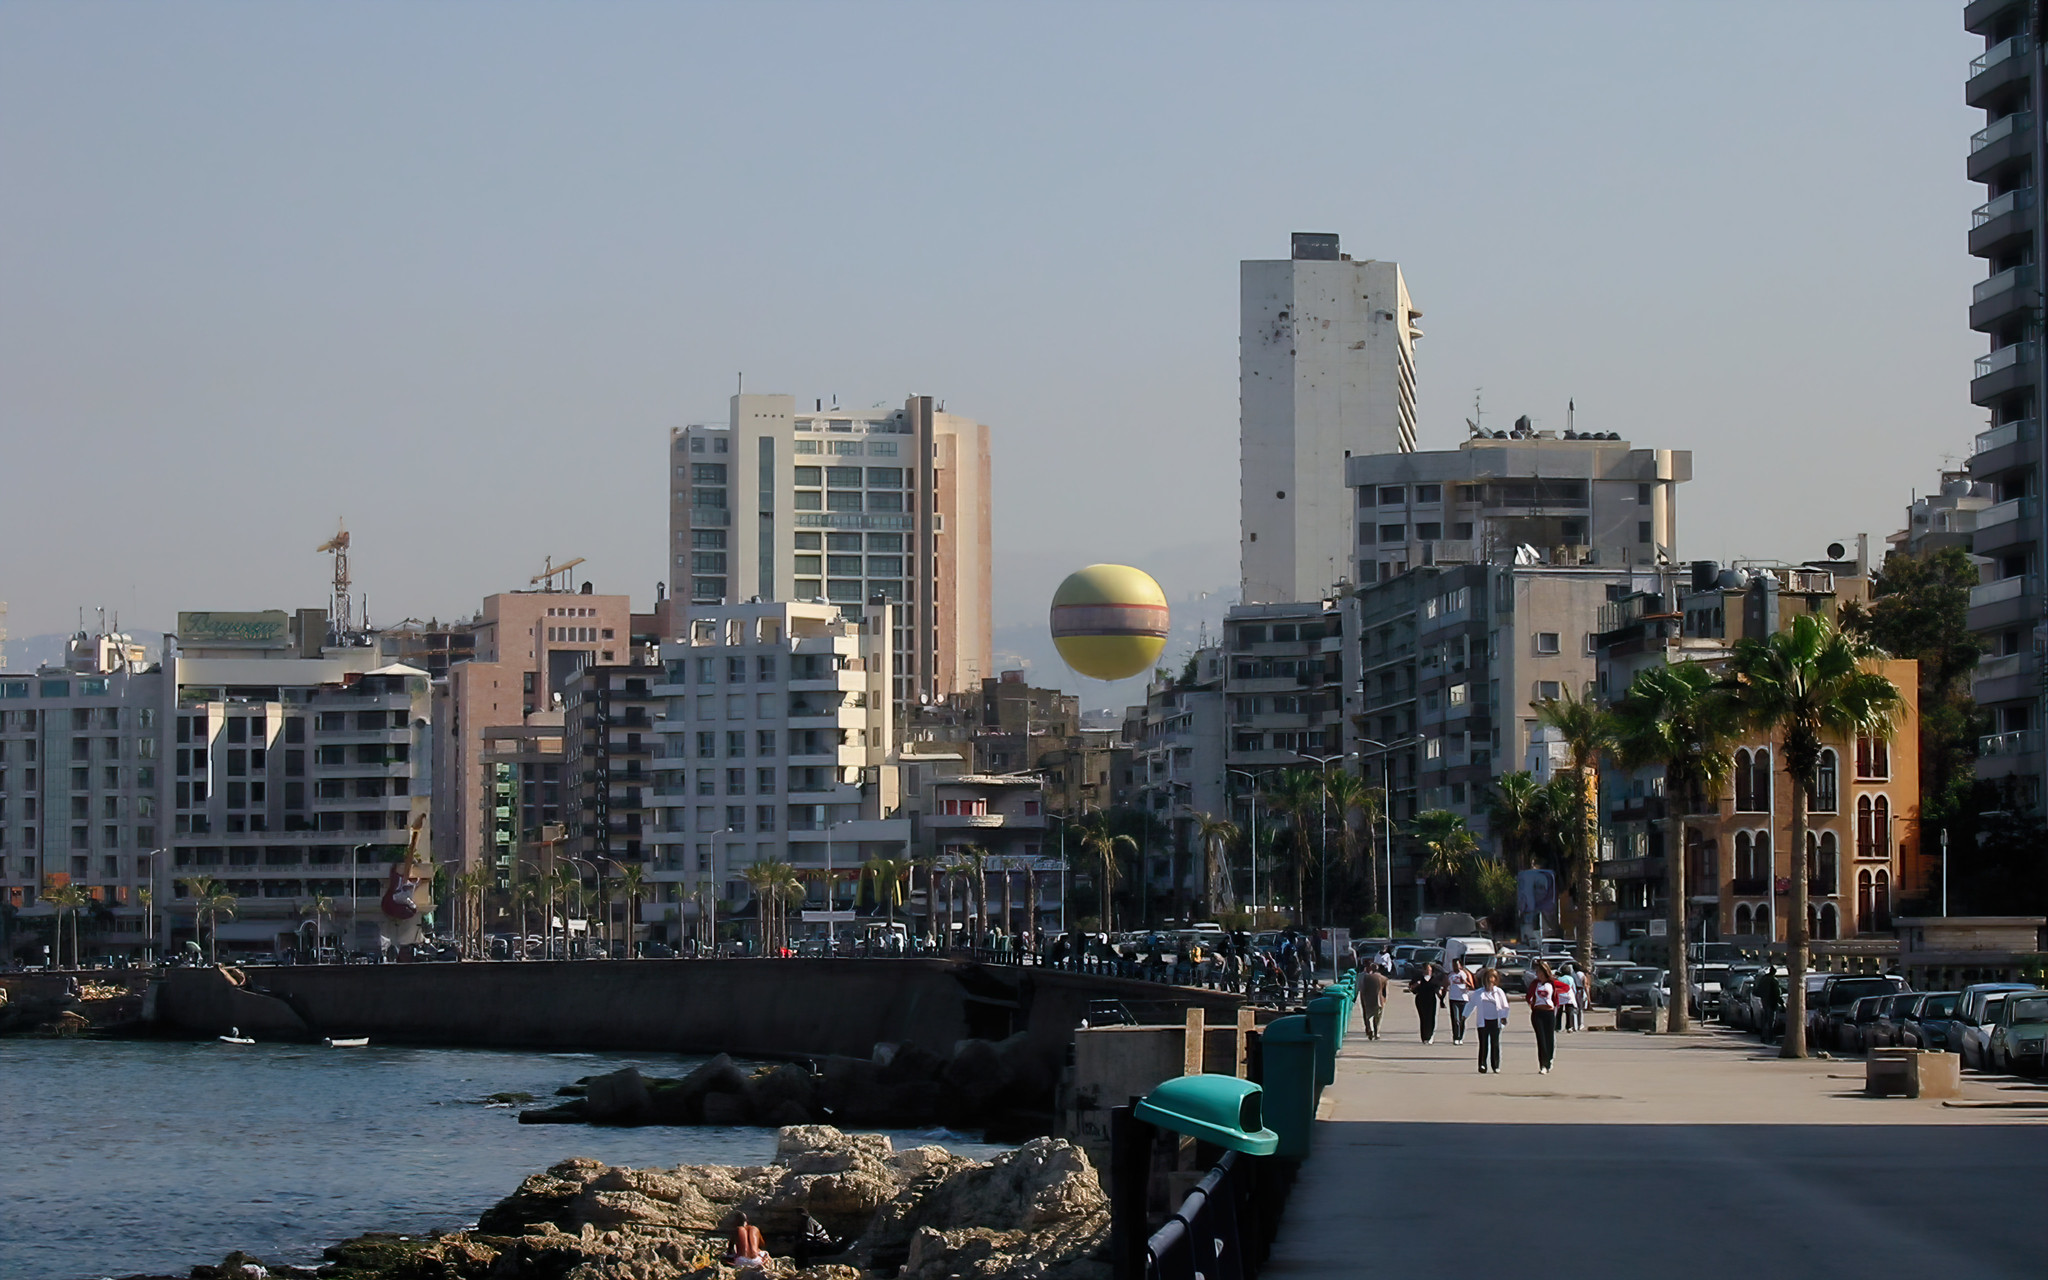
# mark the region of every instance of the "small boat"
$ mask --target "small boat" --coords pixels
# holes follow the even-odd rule
[[[344,1038],[327,1037],[322,1042],[326,1047],[335,1048],[342,1048],[365,1047],[370,1043],[367,1037]]]
[[[242,1036],[238,1027],[231,1027],[230,1034],[218,1037],[221,1042],[240,1045],[252,1045],[257,1042],[252,1038]]]

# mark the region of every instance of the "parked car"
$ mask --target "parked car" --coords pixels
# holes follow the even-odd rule
[[[1904,979],[1890,975],[1828,975],[1807,1011],[1808,1040],[1811,1047],[1836,1049],[1843,1048],[1842,1029],[1856,1002],[1868,996],[1893,994],[1906,988]]]
[[[1886,993],[1866,996],[1856,999],[1835,1027],[1835,1040],[1840,1050],[1846,1052],[1862,1052],[1867,1054],[1872,1045],[1870,1038],[1882,1008],[1898,993]]]
[[[1749,986],[1763,969],[1760,965],[1746,963],[1730,964],[1721,981],[1722,986],[1719,1019],[1725,1025],[1738,1028],[1746,1026],[1748,1012],[1745,1003]]]
[[[1997,1011],[1991,1006],[2009,992],[2034,990],[2031,983],[1981,983],[1965,987],[1960,994],[1949,1028],[1949,1049],[1961,1055],[1965,1068],[1986,1069],[1983,1053]]]
[[[1491,965],[1500,975],[1500,985],[1505,990],[1518,993],[1526,990],[1528,978],[1533,969],[1533,964],[1528,958],[1512,955],[1496,957]]]
[[[1616,1007],[1627,1005],[1642,1006],[1662,1003],[1669,984],[1668,970],[1645,966],[1631,966],[1618,972],[1609,985],[1606,1003]]]
[[[1688,972],[1689,992],[1688,1008],[1691,1016],[1697,1019],[1716,1017],[1720,1015],[1729,965],[1717,963],[1708,963],[1692,967]]]
[[[1987,1054],[1993,1070],[2039,1073],[2044,1067],[2044,1040],[2048,1040],[2048,989],[2007,993],[1988,1041]]]
[[[1903,1044],[1903,1023],[1906,1012],[1922,999],[1926,993],[1908,991],[1897,993],[1885,999],[1880,1006],[1875,1020],[1864,1032],[1864,1047],[1866,1052],[1872,1047],[1896,1047]]]
[[[1910,1007],[1901,1021],[1901,1044],[1907,1047],[1933,1051],[1945,1051],[1951,1048],[1949,1036],[1955,1008],[1960,993],[1956,992],[1923,993]]]

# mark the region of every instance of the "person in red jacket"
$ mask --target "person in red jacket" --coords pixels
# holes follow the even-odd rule
[[[1548,1074],[1554,1058],[1559,1011],[1563,990],[1555,975],[1546,962],[1539,962],[1527,985],[1526,997],[1531,1010],[1532,1029],[1536,1041],[1539,1074]]]

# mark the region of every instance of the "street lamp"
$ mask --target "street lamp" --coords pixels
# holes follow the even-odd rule
[[[144,905],[145,925],[145,949],[153,965],[156,959],[155,934],[159,896],[157,873],[157,857],[167,850],[157,847],[143,855],[149,862],[147,886],[149,901]]]
[[[1227,768],[1225,773],[1245,778],[1250,786],[1249,798],[1250,818],[1250,901],[1254,927],[1256,927],[1256,915],[1258,904],[1258,870],[1259,850],[1257,836],[1258,780],[1268,771],[1255,772]]]
[[[1327,756],[1320,756],[1297,751],[1292,754],[1302,759],[1317,763],[1324,777],[1323,800],[1320,807],[1322,823],[1321,842],[1321,867],[1319,877],[1319,888],[1321,927],[1328,928],[1327,892],[1328,870],[1328,795],[1327,782],[1329,765],[1359,754],[1353,751]]]
[[[825,912],[828,929],[828,955],[836,950],[836,885],[834,877],[833,833],[837,828],[855,824],[859,819],[850,819],[835,823],[828,823],[826,827],[826,847]]]
[[[1059,822],[1059,872],[1060,880],[1059,903],[1059,927],[1061,935],[1065,936],[1068,930],[1067,909],[1067,866],[1065,844],[1065,835],[1069,820],[1067,815],[1046,810],[1045,816],[1048,820]],[[1032,916],[1036,919],[1037,907],[1034,899]],[[1069,937],[1067,944],[1071,951],[1072,941]]]
[[[1393,934],[1392,857],[1393,822],[1391,780],[1391,754],[1394,749],[1414,743],[1418,738],[1412,735],[1389,743],[1367,738],[1358,739],[1359,745],[1378,748],[1382,758],[1383,779],[1381,809],[1384,832],[1385,876],[1383,883],[1386,889],[1385,914],[1388,936]]]
[[[358,857],[363,851],[375,849],[375,844],[363,843],[351,846],[350,909],[350,933],[352,942],[360,937],[358,921],[359,907]]]
[[[579,871],[578,880],[579,889],[581,885],[581,869],[588,867],[594,880],[598,882],[597,887],[601,888],[602,876],[594,861],[589,860],[576,855],[559,855],[562,859],[576,865]],[[564,928],[566,935],[568,922],[565,902]],[[608,932],[609,924],[606,920],[604,931]],[[586,935],[588,921],[586,916]],[[565,940],[565,955],[567,949]]]

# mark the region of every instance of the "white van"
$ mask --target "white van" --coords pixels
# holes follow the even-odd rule
[[[1493,940],[1478,934],[1448,938],[1444,943],[1444,962],[1446,967],[1461,959],[1469,967],[1476,969],[1487,967],[1493,963],[1497,953]]]

